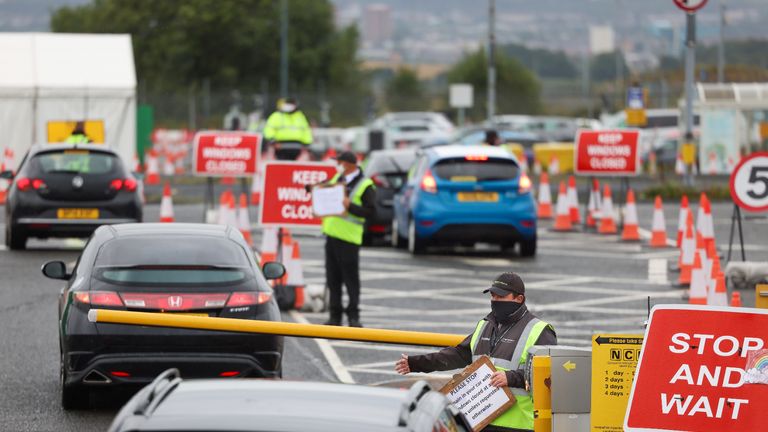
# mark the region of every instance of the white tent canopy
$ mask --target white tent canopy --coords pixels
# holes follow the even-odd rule
[[[35,143],[47,143],[47,122],[54,121],[99,120],[104,124],[105,145],[116,150],[126,162],[134,157],[136,138],[136,79],[131,39],[128,35],[35,33],[0,33],[0,51],[5,59],[0,70],[0,126],[3,132],[3,145],[14,151],[14,170],[29,146]]]

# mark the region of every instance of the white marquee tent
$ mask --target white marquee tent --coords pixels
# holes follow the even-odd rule
[[[0,69],[0,133],[3,137],[0,146],[13,150],[15,169],[31,144],[48,142],[48,122],[62,121],[97,120],[103,122],[105,145],[116,150],[125,161],[131,161],[134,155],[136,142],[136,77],[130,35],[31,33],[0,33],[0,50],[3,60]]]

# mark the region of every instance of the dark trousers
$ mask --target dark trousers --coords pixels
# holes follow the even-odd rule
[[[342,301],[342,282],[346,287],[349,301],[346,311],[349,320],[359,320],[360,279],[359,274],[359,246],[331,237],[327,237],[325,247],[326,280],[329,290],[330,297],[329,302],[330,320],[341,321],[343,308]]]

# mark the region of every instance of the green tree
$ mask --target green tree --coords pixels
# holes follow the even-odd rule
[[[620,52],[615,51],[610,53],[604,53],[593,57],[590,65],[591,77],[593,81],[606,81],[615,80],[617,76],[616,71],[619,69],[624,78],[629,78],[630,72],[623,56]],[[618,60],[618,68],[617,67],[617,62]]]
[[[392,111],[413,111],[424,110],[428,108],[430,102],[426,99],[424,88],[417,75],[412,69],[406,68],[399,68],[386,85],[386,100],[387,108]]]
[[[563,79],[572,79],[580,77],[579,72],[571,60],[561,51],[552,51],[544,49],[532,49],[522,45],[514,44],[500,46],[500,50],[510,57],[516,59],[538,76],[542,78]]]
[[[509,57],[499,52],[496,56],[497,94],[497,113],[502,114],[534,114],[541,111],[540,86],[534,75],[516,60]],[[467,83],[473,85],[475,98],[474,107],[470,110],[469,115],[477,120],[485,117],[486,113],[487,77],[487,61],[484,49],[480,49],[472,53],[467,54],[447,72],[448,83]]]

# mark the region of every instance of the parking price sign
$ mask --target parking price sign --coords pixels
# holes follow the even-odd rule
[[[768,405],[768,311],[758,309],[714,307],[690,305],[658,305],[652,310],[643,345],[624,425],[627,432],[674,431],[706,432],[723,430],[744,431],[765,430],[765,410]]]
[[[196,134],[193,141],[193,171],[195,175],[207,177],[250,177],[255,174],[260,153],[261,135],[253,133],[232,131],[201,131]]]
[[[634,378],[643,338],[642,334],[599,334],[593,336],[592,351],[591,415],[591,432],[621,432],[623,428],[624,416],[629,399],[629,395]]]
[[[580,130],[577,134],[574,150],[575,154],[575,172],[580,175],[601,176],[637,176],[640,171],[640,165],[638,148],[639,130],[604,130],[600,131]]]
[[[320,226],[323,220],[313,214],[312,194],[306,190],[306,186],[319,184],[328,181],[337,173],[336,166],[325,163],[297,162],[267,162],[264,166],[261,193],[262,201],[259,212],[259,223],[263,226]]]

